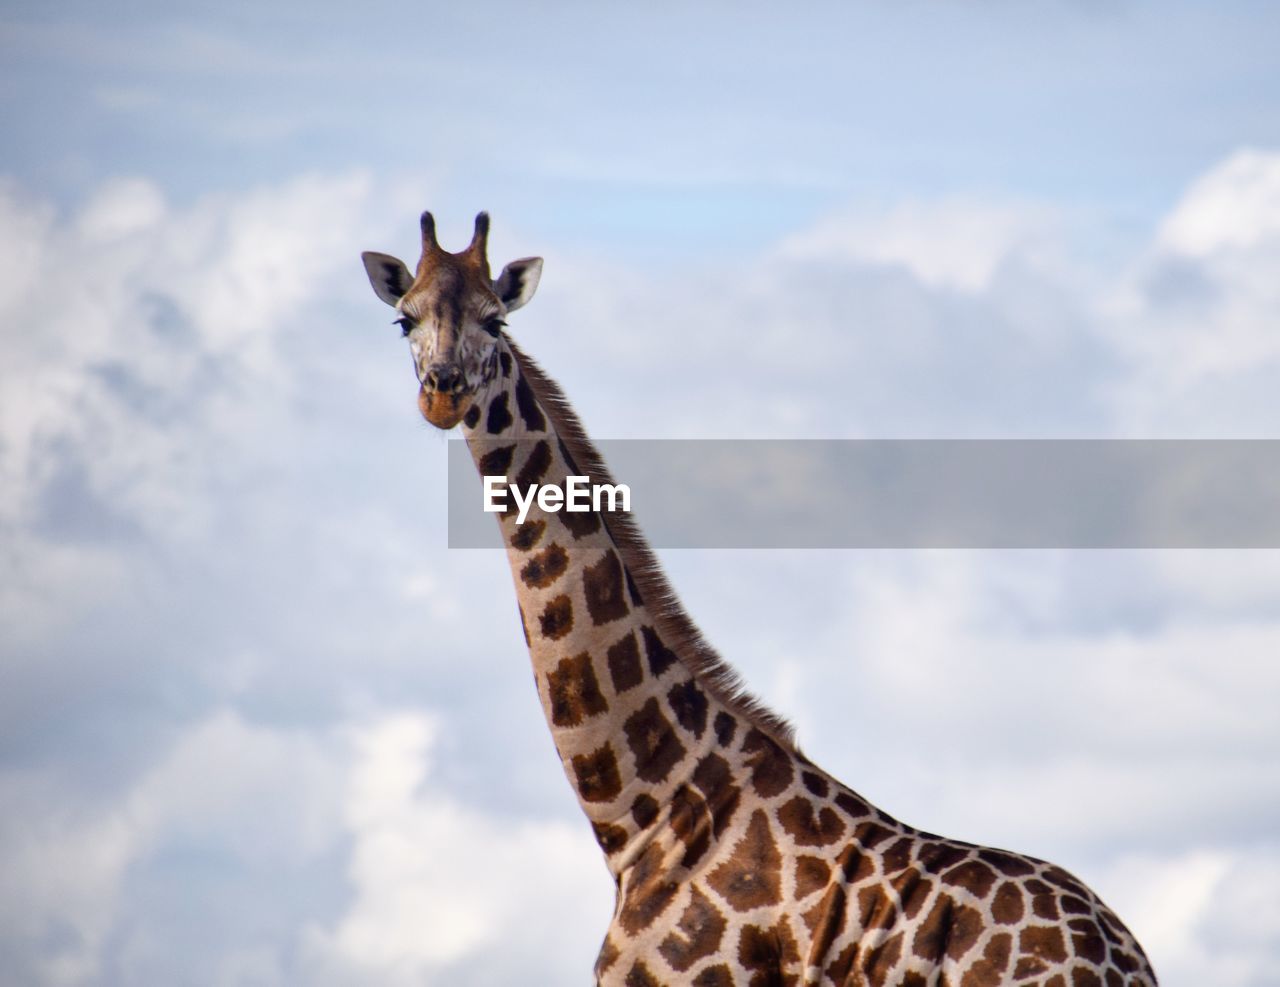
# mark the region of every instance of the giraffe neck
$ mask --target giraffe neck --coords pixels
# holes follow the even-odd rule
[[[637,529],[626,515],[543,511],[534,503],[520,523],[508,492],[508,511],[498,515],[539,695],[563,767],[615,875],[634,862],[657,827],[670,823],[680,830],[679,812],[707,815],[717,802],[737,799],[733,779],[762,760],[777,760],[790,744],[789,727],[743,693],[734,675],[713,653],[680,608]],[[499,340],[491,382],[478,394],[462,425],[481,476],[501,476],[524,491],[532,484],[564,486],[567,476],[588,476],[594,484],[613,482],[557,386],[504,337]],[[709,840],[711,826],[688,824],[690,842]]]
[[[535,507],[521,524],[513,511],[500,518],[539,694],[556,748],[619,886],[615,915],[595,966],[598,984],[822,982],[995,984],[1047,975],[1044,983],[1109,984],[1155,987],[1155,977],[1134,938],[1094,894],[1065,872],[1043,861],[921,833],[889,817],[809,762],[795,749],[785,725],[749,699],[683,614],[639,534],[625,516],[543,511]],[[464,432],[482,475],[500,475],[526,489],[532,483],[563,486],[570,475],[612,483],[557,387],[501,336],[488,382],[464,420]]]

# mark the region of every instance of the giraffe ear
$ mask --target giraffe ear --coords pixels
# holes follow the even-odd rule
[[[389,305],[395,306],[412,285],[413,279],[405,265],[398,259],[386,254],[374,252],[364,252],[361,256],[372,287],[377,296]]]
[[[509,312],[524,306],[533,296],[539,283],[544,260],[538,256],[513,261],[507,264],[494,284],[494,290]]]

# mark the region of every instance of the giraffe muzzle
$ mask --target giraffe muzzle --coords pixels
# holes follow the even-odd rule
[[[447,429],[454,427],[462,418],[470,404],[470,396],[465,393],[466,379],[461,367],[455,363],[443,363],[429,367],[422,378],[418,398],[420,412],[427,421],[438,428]]]
[[[442,394],[458,394],[465,387],[465,376],[460,366],[456,364],[442,364],[429,367],[426,372],[423,383],[424,389],[438,392]]]

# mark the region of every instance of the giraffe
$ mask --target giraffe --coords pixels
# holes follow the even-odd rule
[[[804,757],[788,724],[747,693],[687,616],[638,529],[626,513],[548,511],[535,504],[521,524],[512,506],[498,515],[538,693],[557,752],[616,883],[616,906],[593,972],[599,985],[951,985],[1037,984],[1045,987],[1154,986],[1156,976],[1136,939],[1096,894],[1062,868],[1027,856],[932,835],[895,820]],[[487,257],[488,215],[479,213],[469,247],[455,254],[441,249],[430,212],[421,216],[422,253],[414,276],[396,257],[367,251],[362,258],[376,295],[394,307],[416,366],[420,414],[441,430],[460,426],[480,472],[520,485],[564,485],[569,475],[613,482],[560,388],[519,348],[505,329],[507,316],[530,300],[541,276],[541,258],[516,259],[492,280]]]

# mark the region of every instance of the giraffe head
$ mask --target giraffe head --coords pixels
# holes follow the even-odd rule
[[[433,216],[428,211],[421,215],[422,253],[414,277],[399,259],[382,253],[366,252],[361,256],[376,295],[398,311],[397,323],[410,344],[419,383],[419,408],[428,422],[445,430],[459,423],[474,397],[494,370],[496,345],[507,314],[527,303],[536,290],[542,267],[542,258],[525,258],[508,263],[496,280],[491,279],[487,257],[488,215],[482,212],[476,216],[474,236],[465,251],[449,253],[438,245]]]

